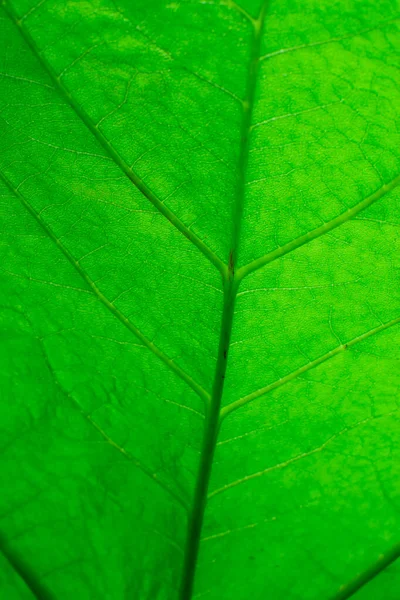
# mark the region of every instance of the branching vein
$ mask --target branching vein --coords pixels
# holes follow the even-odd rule
[[[91,415],[84,411],[78,401],[64,388],[51,365],[43,339],[37,338],[41,348],[43,357],[49,373],[58,389],[63,395],[89,424],[99,433],[106,443],[122,454],[123,457],[131,462],[134,466],[178,503],[187,511],[188,506],[182,495],[178,493],[167,485],[158,475],[124,448],[115,442],[100,426]]]
[[[136,327],[113,303],[108,300],[93,281],[82,268],[79,262],[74,257],[68,249],[54,233],[51,228],[47,225],[41,216],[25,198],[19,190],[8,179],[4,174],[0,172],[0,177],[11,191],[18,197],[22,204],[34,218],[47,235],[55,244],[89,287],[97,299],[132,333],[139,339],[141,343],[163,362],[166,366],[185,382],[207,405],[210,397],[209,393],[205,390],[189,375],[185,372],[170,358],[165,354]]]
[[[3,536],[0,536],[0,550],[11,567],[24,583],[35,599],[40,600],[56,600],[53,595],[47,590],[38,577],[18,554],[14,552]]]
[[[84,415],[91,424],[100,434],[108,444],[109,444],[119,452],[128,460],[133,463],[136,467],[146,475],[166,492],[187,511],[188,509],[188,505],[181,495],[177,493],[166,485],[158,476],[142,463],[140,461],[124,448],[120,446],[110,438],[107,434],[93,419],[90,415]]]
[[[397,408],[395,411],[377,416],[368,417],[357,423],[351,426],[346,427],[329,437],[324,443],[310,451],[305,452],[278,464],[273,465],[260,471],[253,473],[235,481],[229,483],[215,490],[208,495],[209,499],[227,490],[252,480],[256,479],[276,470],[285,468],[303,459],[323,451],[332,442],[339,437],[371,421],[387,417],[399,412]]]
[[[23,23],[18,17],[14,10],[8,3],[4,3],[5,11],[18,29],[26,43],[30,48],[44,69],[49,75],[56,88],[66,102],[72,109],[120,169],[139,191],[152,203],[154,207],[168,219],[174,227],[178,230],[197,247],[210,262],[222,273],[226,268],[224,264],[216,254],[188,227],[152,192],[144,182],[131,168],[104,135],[101,130],[92,120],[88,114],[78,102],[74,98],[64,84],[60,76],[56,74],[52,67],[40,52],[34,40]]]
[[[313,230],[295,239],[288,243],[240,268],[237,272],[237,278],[242,279],[251,273],[280,258],[302,246],[322,236],[350,220],[394,189],[400,185],[400,174],[396,178],[385,184],[372,194],[332,220]]]
[[[324,40],[307,44],[307,43],[292,47],[286,48],[281,49],[267,54],[261,57],[260,60],[264,60],[269,59],[275,56],[293,52],[298,50],[307,49],[328,44],[337,43],[368,33],[381,30],[381,28],[388,24],[398,22],[398,17],[385,20],[373,27],[368,28],[350,33],[345,35]]]
[[[220,419],[220,410],[226,374],[234,314],[234,309],[239,281],[235,275],[235,265],[237,261],[240,239],[240,234],[245,192],[245,184],[248,161],[252,120],[256,89],[262,35],[267,7],[267,0],[263,0],[258,19],[253,21],[253,37],[247,84],[246,96],[243,106],[243,110],[240,151],[238,165],[237,191],[234,206],[232,238],[227,270],[221,273],[224,293],[224,301],[221,319],[219,346],[212,393],[208,411],[206,415],[201,456],[197,477],[192,511],[188,523],[180,596],[180,600],[190,600],[192,596],[194,580],[208,490],[214,455],[219,431]]]
[[[394,562],[400,558],[400,542],[394,545],[386,552],[378,557],[376,561],[366,569],[360,573],[352,580],[348,583],[342,586],[338,592],[332,596],[330,600],[347,600],[353,596],[362,588],[376,577]]]
[[[400,322],[400,317],[396,318],[373,329],[345,343],[340,345],[323,355],[284,377],[224,407],[221,411],[221,420],[231,413],[239,408],[288,383],[308,371],[318,366],[359,343],[370,337],[399,324]]]
[[[0,176],[81,277],[88,289],[137,339],[190,387],[206,403],[206,413],[203,444],[192,510],[189,519],[180,596],[181,600],[191,600],[204,513],[207,500],[229,489],[277,469],[283,468],[323,450],[336,438],[375,417],[370,417],[333,435],[319,447],[225,485],[208,494],[209,482],[220,425],[224,418],[234,411],[280,387],[372,336],[400,324],[400,317],[384,323],[333,349],[282,378],[257,390],[221,409],[237,292],[243,278],[304,245],[319,238],[352,219],[375,202],[400,185],[400,175],[384,185],[369,196],[330,221],[237,269],[250,147],[251,130],[264,124],[298,114],[275,117],[263,122],[252,124],[259,65],[262,60],[297,50],[341,41],[375,29],[396,19],[391,19],[375,27],[328,40],[286,48],[261,56],[261,42],[268,2],[263,0],[258,17],[254,18],[234,0],[225,0],[224,4],[238,11],[253,26],[253,39],[249,64],[246,97],[243,101],[230,91],[208,80],[196,73],[191,74],[224,92],[240,103],[243,110],[238,167],[237,188],[234,209],[230,256],[226,264],[186,225],[165,205],[167,198],[161,200],[125,160],[103,133],[101,125],[111,112],[96,124],[63,82],[63,74],[93,48],[89,49],[58,75],[42,53],[23,22],[33,9],[20,19],[8,2],[3,2],[6,12],[61,96],[105,151],[105,158],[111,159],[143,196],[217,268],[222,276],[224,297],[218,353],[212,395],[150,341],[101,291],[41,216],[4,174]],[[387,566],[400,556],[400,546],[396,545],[373,565],[340,590],[331,600],[346,600]],[[157,477],[113,441],[90,416],[84,415],[103,438],[163,487]],[[51,88],[50,85],[23,79],[31,83]],[[185,504],[179,496],[173,495],[180,503]],[[123,103],[127,101],[129,84]],[[65,147],[64,151],[75,152]],[[28,578],[22,575],[29,585]],[[34,593],[35,582],[31,588]],[[46,595],[39,593],[38,598]]]

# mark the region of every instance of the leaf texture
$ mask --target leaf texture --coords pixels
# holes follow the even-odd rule
[[[396,600],[399,588],[400,464],[399,423],[400,266],[399,9],[398,2],[289,0],[196,1],[126,0],[7,0],[2,4],[0,78],[1,317],[1,404],[0,595],[8,600],[130,599],[147,600],[264,600]]]

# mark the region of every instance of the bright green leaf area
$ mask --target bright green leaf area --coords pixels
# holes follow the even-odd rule
[[[39,0],[5,0],[0,17],[0,272],[1,339],[0,594],[1,600],[326,600],[398,600],[400,593],[400,431],[399,418],[400,362],[400,142],[399,5],[397,0]]]

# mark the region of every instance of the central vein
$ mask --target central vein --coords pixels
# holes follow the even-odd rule
[[[180,595],[180,600],[190,600],[192,595],[202,527],[207,500],[207,496],[214,455],[221,419],[221,404],[224,386],[237,292],[241,278],[235,275],[235,266],[238,261],[239,242],[245,195],[246,177],[249,154],[249,148],[260,53],[262,35],[267,7],[267,0],[263,0],[258,18],[252,21],[254,29],[247,84],[246,97],[243,103],[243,115],[241,131],[237,191],[233,214],[233,222],[231,248],[227,267],[222,276],[224,299],[218,353],[211,400],[207,408],[200,461],[197,478],[192,510],[189,518]]]

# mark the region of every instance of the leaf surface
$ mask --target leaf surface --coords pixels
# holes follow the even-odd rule
[[[1,396],[2,462],[0,591],[7,600],[127,599],[160,600],[275,598],[289,600],[393,599],[397,597],[400,512],[398,391],[400,384],[399,204],[400,200],[398,2],[260,0],[210,2],[145,0],[46,1],[6,0],[0,17],[1,221]]]

